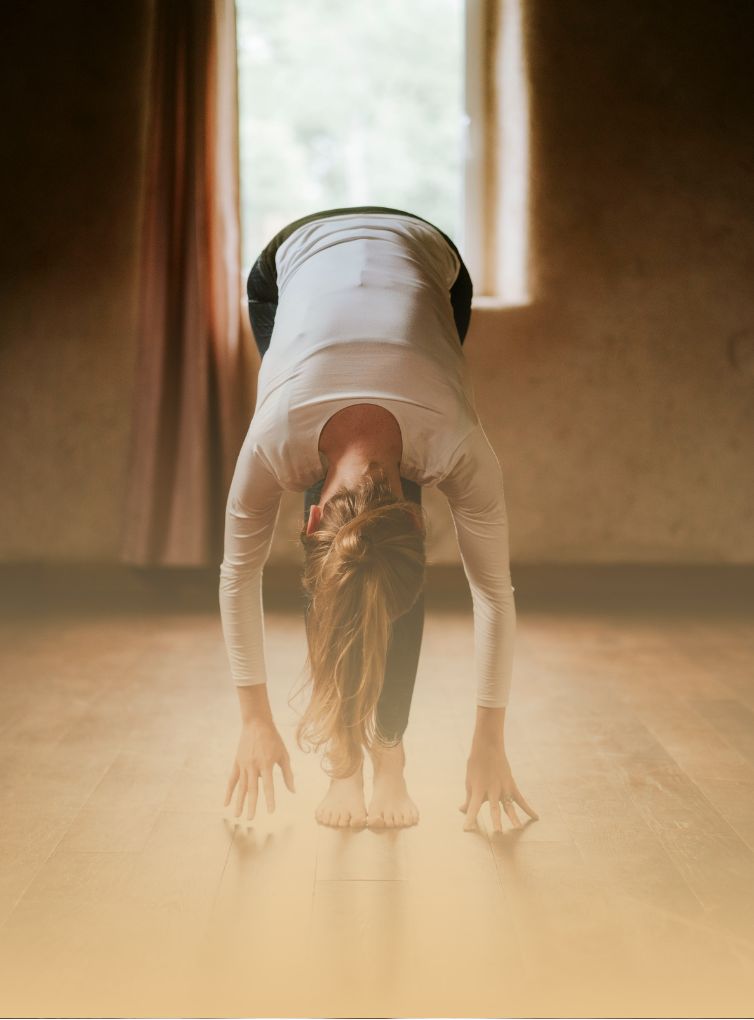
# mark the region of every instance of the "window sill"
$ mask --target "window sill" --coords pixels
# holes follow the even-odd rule
[[[472,297],[472,309],[497,310],[503,310],[520,308],[526,306],[529,302],[524,302],[518,303],[509,301],[497,296],[491,295],[476,295]]]

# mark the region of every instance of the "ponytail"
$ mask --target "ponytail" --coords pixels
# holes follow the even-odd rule
[[[302,584],[308,603],[306,622],[308,681],[311,685],[311,699],[297,727],[296,739],[302,750],[326,748],[325,769],[333,777],[349,776],[359,767],[364,751],[375,741],[377,704],[382,690],[392,621],[412,608],[424,585],[426,521],[422,507],[393,493],[385,479],[367,474],[355,489],[340,489],[326,503],[319,528],[310,535],[300,533],[306,556]]]

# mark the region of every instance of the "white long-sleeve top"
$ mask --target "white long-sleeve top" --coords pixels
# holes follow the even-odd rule
[[[400,474],[424,487],[437,486],[447,498],[473,605],[477,705],[496,707],[507,705],[512,673],[516,613],[509,564],[509,535],[501,465],[476,414],[472,381],[455,326],[449,292],[461,265],[457,255],[433,226],[405,215],[363,212],[329,217],[300,226],[281,244],[276,253],[278,304],[270,345],[261,363],[255,411],[238,458],[226,505],[224,555],[220,570],[220,614],[233,680],[238,686],[267,683],[261,582],[284,490],[304,491],[326,475],[326,462],[318,447],[322,429],[336,411],[354,403],[373,403],[388,409],[399,424],[403,442]]]

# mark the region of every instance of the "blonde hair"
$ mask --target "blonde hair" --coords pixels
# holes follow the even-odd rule
[[[411,609],[423,589],[426,566],[426,515],[421,505],[393,493],[380,466],[370,462],[369,471],[355,488],[339,488],[326,502],[318,529],[308,536],[305,527],[299,535],[306,555],[301,583],[308,603],[306,630],[308,652],[306,666],[312,695],[296,729],[297,745],[306,750],[326,748],[324,766],[329,776],[341,778],[353,774],[362,760],[363,750],[376,742],[376,710],[383,684],[392,621]]]

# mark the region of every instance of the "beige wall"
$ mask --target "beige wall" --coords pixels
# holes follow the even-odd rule
[[[754,562],[754,480],[749,466],[754,438],[754,324],[752,288],[752,196],[747,129],[752,115],[745,60],[753,21],[748,5],[614,0],[528,3],[533,112],[533,305],[519,310],[475,310],[467,343],[480,413],[504,468],[515,562]],[[13,125],[15,160],[2,192],[7,206],[2,278],[0,560],[109,561],[117,558],[135,354],[136,231],[143,124],[145,6],[109,4],[107,19],[91,19],[89,5],[44,5],[47,30],[19,13],[3,74],[16,101]],[[431,560],[444,563],[457,557],[446,507],[438,492],[426,491],[433,524]],[[296,558],[301,495],[287,493],[272,559]]]

